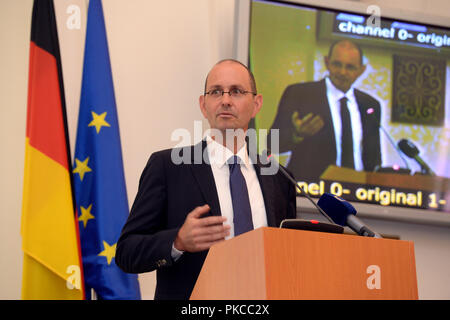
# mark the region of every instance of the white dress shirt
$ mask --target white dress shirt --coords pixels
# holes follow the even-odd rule
[[[230,184],[229,180],[230,174],[227,160],[234,156],[233,152],[208,136],[207,137],[207,150],[215,182],[222,216],[227,218],[225,223],[231,225],[230,234],[226,239],[232,238],[234,235],[233,210],[230,189]],[[247,145],[246,144],[235,154],[242,160],[241,171],[244,177],[247,186],[252,214],[252,218],[254,229],[265,226],[267,226],[267,219],[263,196],[257,175],[254,167],[249,158],[247,151]]]
[[[230,224],[230,235],[225,238],[226,240],[234,237],[233,209],[231,197],[229,177],[230,177],[229,166],[226,161],[235,155],[233,152],[221,144],[216,142],[209,136],[207,136],[207,152],[215,183],[218,196],[221,213],[222,216],[227,218],[225,224]],[[261,227],[267,226],[267,218],[263,195],[255,169],[247,152],[247,145],[246,144],[235,154],[242,160],[241,171],[246,182],[252,214],[252,218],[254,229]],[[175,261],[180,257],[183,252],[178,250],[172,245],[172,257]]]
[[[353,86],[345,93],[335,87],[328,77],[325,79],[327,92],[327,97],[331,112],[336,142],[336,149],[337,153],[336,162],[336,166],[341,166],[342,146],[341,140],[342,132],[342,125],[340,113],[340,100],[345,96],[347,99],[347,105],[350,115],[352,128],[353,146],[353,150],[355,169],[356,170],[360,171],[364,169],[361,152],[362,150],[362,127],[361,118],[356,99],[354,95],[354,90]]]

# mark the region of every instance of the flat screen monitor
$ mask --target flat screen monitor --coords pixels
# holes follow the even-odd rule
[[[248,63],[255,77],[259,93],[263,95],[265,104],[253,122],[254,128],[267,130],[267,145],[280,162],[290,170],[304,190],[315,198],[326,192],[335,194],[357,205],[362,204],[363,211],[387,217],[411,216],[424,221],[434,216],[440,221],[450,221],[450,30],[447,25],[437,23],[438,19],[429,19],[426,23],[395,12],[385,17],[380,7],[370,7],[371,14],[361,10],[340,9],[325,2],[297,1],[279,1],[252,0],[239,4],[236,54],[239,59]]]

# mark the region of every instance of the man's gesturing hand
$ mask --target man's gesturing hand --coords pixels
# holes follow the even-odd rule
[[[224,240],[226,236],[228,236],[230,232],[230,225],[222,224],[227,218],[220,216],[213,216],[202,218],[200,217],[206,213],[209,212],[210,208],[207,204],[196,208],[188,214],[184,223],[180,229],[175,240],[174,245],[175,248],[182,251],[195,252],[202,251],[210,248],[214,244]]]
[[[296,110],[292,115],[292,122],[296,131],[294,138],[294,142],[298,143],[299,142],[303,141],[304,138],[308,136],[312,136],[319,132],[324,126],[324,122],[320,115],[314,115],[313,113],[309,113],[301,119],[299,118],[299,114]]]

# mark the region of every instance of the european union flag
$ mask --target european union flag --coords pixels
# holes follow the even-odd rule
[[[116,244],[129,212],[123,167],[121,147],[113,84],[102,5],[100,0],[89,0],[82,85],[73,175],[80,233],[86,294],[86,298],[89,299],[91,289],[94,289],[99,299],[140,299],[139,285],[136,275],[127,274],[120,270],[115,263]]]

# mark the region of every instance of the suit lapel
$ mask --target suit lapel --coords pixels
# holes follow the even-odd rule
[[[274,196],[274,187],[275,189],[274,180],[275,175],[261,175],[261,167],[265,165],[260,163],[258,158],[258,162],[254,166],[260,185],[263,196],[266,212],[268,226],[276,227],[277,222],[276,215],[277,211],[276,204]]]
[[[355,97],[358,107],[360,114],[362,129],[362,135],[363,133],[362,142],[362,155],[363,165],[365,169],[367,169],[371,160],[368,156],[369,156],[368,150],[370,150],[370,145],[369,143],[370,139],[370,135],[374,133],[374,129],[372,129],[370,125],[371,119],[374,125],[375,121],[369,117],[367,111],[370,107],[365,100],[363,94],[362,96],[359,90],[355,89],[354,92]]]
[[[211,167],[208,163],[209,163],[209,159],[203,159],[203,156],[207,158],[208,156],[207,152],[205,152],[206,145],[206,141],[204,140],[195,146],[193,146],[191,156],[192,163],[190,166],[195,179],[197,182],[206,202],[211,208],[210,214],[220,216],[221,214],[220,205],[217,191],[214,178]],[[202,157],[201,161],[196,161],[202,163],[196,163],[194,160],[194,156],[195,152],[199,152],[201,146],[201,153]]]
[[[364,126],[366,125],[367,115],[367,109],[371,106],[368,106],[363,96],[361,95],[359,90],[355,88],[354,91],[355,98],[357,103],[361,118],[362,125]]]

